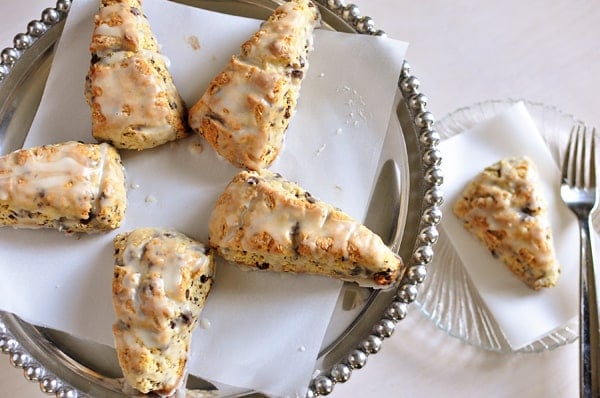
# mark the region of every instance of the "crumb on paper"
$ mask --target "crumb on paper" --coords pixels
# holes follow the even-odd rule
[[[326,147],[326,144],[324,144],[317,150],[316,155],[317,156],[318,156],[323,152]]]
[[[209,329],[211,327],[211,323],[209,319],[205,318],[201,318],[200,321],[200,327],[205,330]]]
[[[145,202],[148,203],[148,204],[157,202],[157,198],[153,195],[147,195],[145,198]]]
[[[325,73],[321,72],[318,76],[322,78],[325,76]]]
[[[366,107],[366,103],[364,98],[357,90],[345,85],[340,87],[336,90],[339,94],[344,105],[349,108],[349,111],[346,118],[346,125],[349,126],[358,127],[362,121],[366,123],[373,117],[371,113]]]
[[[298,348],[299,353],[300,352],[304,352],[306,351],[306,347],[304,345],[300,345]]]
[[[343,188],[339,185],[335,185],[335,186],[334,188],[338,191],[343,191]]]
[[[337,134],[335,135],[340,135],[342,133],[343,129],[341,127],[337,129],[335,133]]]
[[[139,189],[140,187],[140,185],[136,183],[130,183],[129,185],[129,189],[134,190]]]
[[[194,155],[198,155],[202,153],[204,148],[203,147],[202,143],[198,140],[191,140],[188,145],[188,149],[191,154]]]
[[[200,50],[201,47],[200,42],[197,36],[193,35],[189,36],[188,36],[186,40],[187,44],[195,51]]]

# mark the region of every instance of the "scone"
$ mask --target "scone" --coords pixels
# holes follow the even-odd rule
[[[224,70],[216,76],[200,99],[190,110],[188,120],[191,128],[205,138],[218,153],[237,167],[258,170],[270,165],[278,155],[282,146],[286,129],[295,111],[301,84],[308,68],[308,52],[312,50],[313,30],[320,20],[320,13],[311,0],[292,0],[281,5],[249,40],[242,45],[240,53],[232,58]]]
[[[379,236],[338,209],[317,199],[294,183],[285,180],[282,176],[264,169],[260,172],[242,171],[236,175],[219,198],[211,214],[209,222],[209,245],[227,260],[261,270],[282,271],[322,275],[355,282],[363,286],[381,288],[391,286],[399,277],[403,269],[403,261],[385,245]]]
[[[516,157],[503,159],[486,168],[470,182],[454,206],[453,211],[462,222],[465,228],[485,244],[494,257],[498,258],[521,280],[533,290],[555,286],[560,275],[560,266],[556,257],[551,228],[547,215],[547,206],[541,192],[539,178],[535,164],[528,157]]]
[[[177,390],[182,382],[189,353],[192,332],[195,327],[212,285],[214,274],[214,258],[208,247],[176,231],[159,228],[141,228],[128,233],[120,234],[114,239],[115,253],[115,263],[112,287],[113,302],[117,320],[113,329],[119,363],[127,383],[141,392],[169,396]]]
[[[21,228],[54,228],[67,232],[100,232],[117,228],[123,219],[127,203],[124,171],[118,151],[108,144],[85,144],[77,142],[66,142],[60,144],[48,145],[19,150],[0,157],[0,225]]]
[[[95,17],[95,27],[90,45],[91,63],[86,80],[85,96],[91,110],[92,122],[92,135],[99,141],[108,142],[121,149],[141,150],[155,147],[174,140],[185,137],[188,133],[185,126],[186,112],[185,106],[174,84],[165,57],[159,53],[159,47],[141,7],[141,0],[102,0],[98,13]]]

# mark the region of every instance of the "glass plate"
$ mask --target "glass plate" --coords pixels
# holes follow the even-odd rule
[[[576,319],[561,327],[550,332],[538,340],[518,350],[512,350],[503,333],[479,295],[456,252],[443,232],[441,232],[436,252],[436,257],[430,266],[428,276],[424,283],[423,290],[417,300],[419,307],[436,325],[450,335],[470,344],[487,350],[508,353],[515,352],[532,353],[550,350],[575,341],[578,336],[578,324]],[[517,102],[523,102],[548,146],[555,162],[559,165],[562,158],[562,148],[566,147],[567,138],[572,126],[579,122],[572,115],[564,113],[556,107],[525,100],[508,99],[504,100],[489,100],[458,109],[446,116],[436,123],[436,128],[442,140],[463,132],[507,109]],[[598,213],[594,221],[598,226]]]
[[[365,223],[378,233],[405,259],[407,268],[396,288],[378,292],[345,283],[315,366],[315,371],[306,396],[328,395],[336,383],[347,382],[353,372],[365,366],[369,356],[378,352],[384,340],[392,335],[398,322],[406,317],[409,306],[417,296],[417,286],[423,282],[438,237],[437,226],[441,217],[441,156],[437,146],[440,137],[433,129],[433,115],[427,111],[427,99],[420,91],[418,79],[412,75],[409,65],[405,62],[401,70],[388,135],[391,141],[384,149],[379,176],[371,198],[394,196],[397,200],[385,208],[372,201]],[[12,365],[21,369],[28,380],[39,383],[42,391],[60,397],[76,398],[85,396],[120,397],[126,396],[114,349],[56,331],[32,325],[9,313],[0,311],[0,352],[7,354]],[[27,33],[16,34],[13,48],[3,49],[0,61],[0,153],[6,153],[21,147],[38,106],[51,65],[55,45],[59,39],[72,1],[57,0],[56,7],[43,10],[41,19],[27,24]],[[360,16],[357,6],[350,4],[346,5],[340,0],[317,0],[326,28],[343,32],[379,35],[384,32],[375,30],[372,18]],[[263,19],[279,4],[280,0],[177,0],[191,5],[221,12]],[[197,377],[189,376],[186,385],[186,395],[219,397],[232,396],[263,396],[253,391],[230,391],[219,388]]]

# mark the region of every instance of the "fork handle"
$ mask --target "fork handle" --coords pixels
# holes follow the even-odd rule
[[[580,238],[580,322],[579,326],[580,338],[580,397],[585,398],[600,398],[600,328],[598,316],[598,305],[596,295],[596,290],[592,243],[592,237],[590,231],[590,217],[579,220]]]

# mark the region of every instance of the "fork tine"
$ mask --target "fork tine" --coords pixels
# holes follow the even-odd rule
[[[590,180],[589,184],[590,188],[596,188],[596,161],[595,150],[596,152],[595,143],[596,130],[595,127],[592,129],[591,138],[590,163]]]
[[[586,171],[587,167],[586,156],[586,130],[585,126],[579,126],[577,131],[576,150],[575,157],[580,160],[580,164],[576,166],[577,179],[575,185],[578,188],[584,188],[586,185]]]
[[[573,167],[570,167],[573,157],[572,153],[573,149],[573,143],[574,137],[576,133],[577,126],[573,126],[570,133],[565,153],[565,157],[563,161],[562,168],[562,179],[565,184],[571,185],[573,180],[572,173]]]

